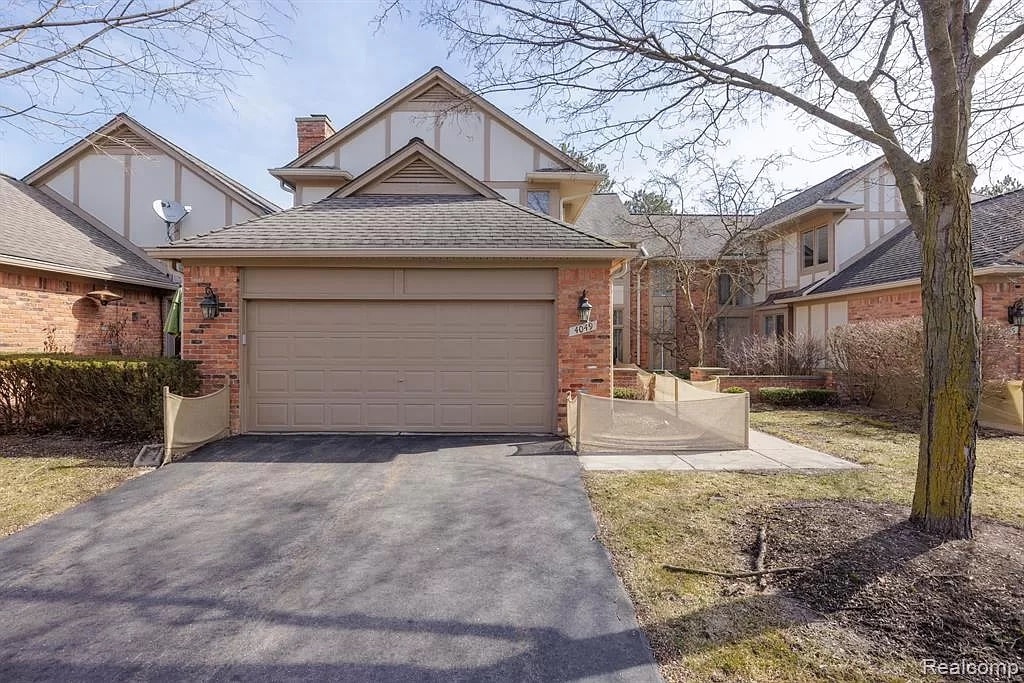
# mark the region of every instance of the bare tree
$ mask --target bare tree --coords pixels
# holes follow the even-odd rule
[[[475,65],[481,90],[524,89],[581,133],[589,133],[601,146],[658,128],[681,130],[683,146],[717,139],[721,131],[752,120],[767,107],[781,105],[807,120],[825,124],[843,143],[879,147],[893,171],[900,195],[923,250],[924,390],[919,464],[911,520],[946,537],[971,538],[971,503],[979,394],[979,344],[971,266],[970,193],[977,167],[1002,149],[1015,148],[1024,122],[1020,116],[1024,6],[1019,0],[600,0],[428,0],[417,5],[424,21],[446,35]]]
[[[678,295],[673,330],[661,329],[657,320],[648,325],[648,336],[681,360],[688,342],[696,347],[696,363],[703,366],[714,346],[713,331],[718,320],[755,300],[755,290],[767,285],[772,261],[766,251],[775,233],[751,226],[754,214],[776,202],[779,195],[772,180],[772,173],[781,166],[778,156],[747,163],[740,159],[721,164],[711,154],[699,153],[689,157],[675,173],[657,173],[644,189],[634,193],[634,198],[653,194],[682,207],[683,212],[672,214],[641,214],[628,216],[628,233],[647,247],[661,267],[670,273]]]
[[[38,134],[60,132],[81,133],[93,119],[127,109],[133,99],[145,95],[179,109],[192,100],[229,96],[236,78],[247,74],[267,53],[274,53],[281,38],[275,25],[287,19],[290,9],[286,3],[263,0],[14,0],[0,11],[0,123]]]

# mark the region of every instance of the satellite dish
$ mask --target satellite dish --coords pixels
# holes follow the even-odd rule
[[[173,241],[172,228],[191,212],[192,207],[173,200],[158,200],[153,201],[152,206],[157,215],[165,222],[167,229],[168,240]]]

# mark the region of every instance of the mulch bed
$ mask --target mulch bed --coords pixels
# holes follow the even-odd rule
[[[19,457],[23,458],[42,457],[73,457],[102,462],[114,462],[128,466],[132,463],[144,442],[132,441],[111,442],[66,434],[33,435],[29,434],[0,434],[0,457]]]
[[[772,586],[829,619],[864,636],[879,657],[933,658],[941,661],[1024,662],[1024,530],[994,522],[975,520],[975,540],[943,543],[907,524],[908,510],[897,505],[844,501],[791,502],[769,509],[762,520],[768,523],[769,537],[766,567],[804,565],[814,570],[798,574],[772,576]]]

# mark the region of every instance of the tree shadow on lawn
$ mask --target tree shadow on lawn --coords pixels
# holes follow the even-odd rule
[[[875,655],[882,658],[993,661],[1024,661],[1024,549],[1024,531],[1003,525],[981,524],[976,541],[943,543],[909,525],[902,508],[843,502],[800,504],[806,523],[782,532],[794,509],[785,505],[771,512],[775,530],[767,566],[809,565],[812,571],[772,577],[779,590],[725,601],[656,627],[651,641],[661,641],[669,632],[688,634],[673,641],[678,654],[694,654],[741,642],[776,631],[822,622],[853,630],[867,642]],[[893,508],[901,521],[893,522]]]

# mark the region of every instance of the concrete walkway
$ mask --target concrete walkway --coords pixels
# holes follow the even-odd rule
[[[749,431],[749,448],[745,450],[696,452],[691,450],[671,453],[643,454],[614,453],[589,454],[585,451],[579,458],[584,469],[595,471],[635,471],[658,470],[683,471],[751,471],[796,470],[803,471],[857,469],[860,465],[754,430]]]

